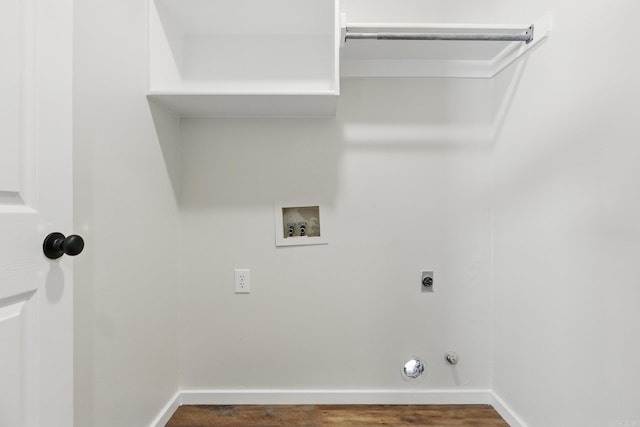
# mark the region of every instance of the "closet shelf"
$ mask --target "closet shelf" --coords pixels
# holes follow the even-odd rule
[[[383,77],[442,77],[491,78],[546,39],[551,29],[551,18],[547,17],[524,25],[412,24],[366,23],[347,23],[345,15],[339,16],[339,0],[148,0],[148,98],[184,116],[231,117],[330,117],[335,115],[340,89],[340,78]]]
[[[196,0],[149,0],[148,40],[149,74],[148,97],[183,116],[245,117],[250,116],[295,117],[334,116],[339,92],[339,66],[340,24],[337,0]]]
[[[182,92],[172,93],[152,92],[147,96],[158,103],[168,108],[183,117],[226,117],[230,118],[251,117],[292,117],[334,117],[336,110],[338,95],[332,92],[303,94],[299,93],[292,94],[274,93],[269,94],[249,93],[186,93]]]
[[[543,17],[532,24],[520,25],[423,24],[355,23],[347,23],[343,14],[341,26],[342,33],[341,56],[341,77],[346,78],[373,77],[449,77],[472,78],[493,78],[512,63],[535,48],[548,37],[551,29],[551,16]]]

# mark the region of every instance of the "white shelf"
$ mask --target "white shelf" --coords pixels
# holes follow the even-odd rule
[[[149,96],[181,115],[239,116],[334,116],[339,90],[339,33],[338,0],[195,0],[149,0]]]
[[[339,18],[339,0],[149,0],[148,43],[149,69],[148,96],[183,116],[248,117],[334,117],[340,89],[340,78],[394,77],[398,78],[433,77],[492,78],[516,60],[534,49],[549,36],[552,18],[546,17],[534,22],[534,38],[528,42],[488,41],[344,40],[348,28],[350,33],[411,33],[501,34],[523,31],[532,24],[513,25],[346,23],[346,17]]]
[[[551,17],[544,17],[534,23],[534,37],[531,42],[479,41],[354,40],[343,41],[347,27],[350,32],[381,33],[457,33],[492,34],[511,33],[528,28],[531,23],[518,25],[425,24],[346,23],[343,16],[342,29],[341,76],[347,78],[378,77],[449,77],[472,78],[492,78],[516,60],[536,47],[547,38],[551,28]]]
[[[240,94],[236,93],[226,94],[215,93],[211,94],[203,93],[194,94],[176,93],[157,93],[149,96],[182,116],[197,117],[329,117],[334,117],[337,100],[337,95],[331,93],[321,94],[317,93],[288,95],[280,94]]]

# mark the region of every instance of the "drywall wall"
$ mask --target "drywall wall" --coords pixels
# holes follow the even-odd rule
[[[632,20],[639,8],[629,0],[586,7],[576,1],[401,1],[344,0],[343,9],[352,21],[524,23],[550,12],[556,20],[553,38],[525,62],[493,81],[429,80],[344,81],[337,120],[231,120],[185,119],[179,130],[177,118],[145,102],[144,2],[76,2],[75,119],[76,229],[87,237],[87,251],[76,263],[76,425],[146,425],[178,387],[176,336],[180,335],[180,385],[192,389],[466,389],[491,387],[530,426],[610,426],[639,424],[636,324],[638,232],[636,221],[639,205],[632,183],[638,180],[637,163],[638,60],[633,58]],[[328,213],[329,246],[274,248],[272,202],[299,200],[322,203]],[[426,379],[415,386],[401,381],[400,363],[413,354],[424,357],[429,367]],[[252,295],[233,295],[233,268],[252,268]],[[417,281],[421,269],[436,270],[436,293],[421,294]],[[458,370],[450,370],[441,359],[447,349],[460,354]],[[491,266],[494,274],[493,359],[491,344]],[[492,204],[495,260],[490,263]],[[494,197],[489,197],[492,161]],[[181,281],[174,260],[180,258]],[[499,131],[494,148],[492,130]]]
[[[346,14],[348,22],[391,22],[408,23],[412,22],[425,23],[475,23],[480,24],[493,23],[495,5],[501,4],[500,0],[485,0],[481,2],[474,0],[449,0],[445,1],[439,0],[341,0],[341,11]]]
[[[344,80],[337,119],[182,119],[181,278],[180,372],[182,389],[255,390],[329,389],[338,390],[485,389],[490,387],[490,207],[488,203],[491,146],[490,81],[477,80],[392,80]],[[298,201],[324,206],[327,217],[321,219],[329,245],[275,248],[273,203]],[[401,363],[414,354],[424,358],[428,366],[427,378],[417,385],[405,383],[400,374]],[[234,268],[251,268],[251,295],[234,295]],[[435,294],[421,293],[420,270],[435,270]],[[457,350],[461,359],[456,371],[443,362],[447,350]]]
[[[326,120],[181,119],[181,278],[180,372],[182,389],[252,390],[332,389],[387,390],[484,389],[490,388],[490,229],[489,176],[493,119],[490,81],[445,79],[389,80],[343,80],[337,119]],[[381,1],[343,2],[343,9],[352,21],[490,22],[490,10],[467,2],[450,2],[447,8],[432,2],[393,3]],[[273,203],[298,201],[322,205],[328,213],[322,224],[330,239],[327,246],[275,248]],[[404,382],[400,374],[400,364],[413,354],[423,357],[428,365],[427,379],[417,385]],[[233,294],[234,268],[251,268],[251,295]],[[435,294],[421,293],[419,278],[421,270],[436,270]],[[461,363],[453,371],[443,360],[447,350],[458,351]]]
[[[634,25],[640,6],[631,0],[584,4],[576,0],[536,1],[503,2],[497,12],[509,20],[553,13],[554,29],[551,39],[530,57],[521,75],[496,143],[494,162],[495,173],[494,256],[494,336],[493,389],[528,426],[563,427],[640,426],[640,370],[637,362],[640,358],[639,324],[640,230],[640,199],[638,189],[640,178],[640,126],[637,115],[640,110],[640,62]],[[496,94],[508,93],[506,81],[497,80]]]
[[[86,250],[76,261],[75,330],[75,426],[147,426],[178,389],[176,327],[178,314],[175,305],[177,289],[178,216],[175,189],[177,174],[177,119],[159,109],[149,106],[146,100],[145,19],[145,1],[116,0],[107,2],[75,1],[74,122],[75,230],[86,238]]]

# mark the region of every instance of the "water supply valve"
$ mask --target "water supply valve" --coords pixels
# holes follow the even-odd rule
[[[448,351],[445,356],[445,361],[446,359],[447,363],[453,366],[457,364],[458,362],[458,357],[456,353],[452,351]]]

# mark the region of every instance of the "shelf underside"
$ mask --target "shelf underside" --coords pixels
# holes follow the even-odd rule
[[[151,93],[149,98],[173,111],[181,116],[226,117],[331,117],[335,116],[338,97],[337,93],[299,94],[235,94],[231,93],[219,94],[186,94],[164,93]]]

